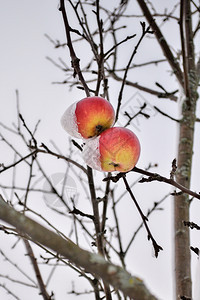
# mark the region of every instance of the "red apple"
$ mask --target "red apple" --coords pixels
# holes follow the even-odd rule
[[[83,151],[83,158],[86,163],[92,168],[101,171],[111,172],[115,171],[124,172],[130,171],[136,164],[139,158],[140,152],[140,145],[139,141],[137,137],[131,130],[121,127],[113,127],[104,131],[96,138],[91,139],[86,141]]]
[[[93,97],[88,97],[81,100],[73,104],[66,110],[61,119],[61,123],[63,127],[70,135],[78,138],[82,138],[87,139],[92,137],[97,136],[106,129],[111,127],[113,125],[115,117],[115,113],[113,108],[111,104],[105,99],[100,97],[95,96]]]

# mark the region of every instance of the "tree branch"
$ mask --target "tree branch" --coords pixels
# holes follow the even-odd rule
[[[81,83],[82,84],[87,95],[87,96],[91,96],[90,95],[89,89],[87,85],[80,69],[80,63],[79,65],[80,60],[76,55],[72,44],[70,32],[70,27],[68,21],[66,12],[65,7],[64,0],[60,0],[60,6],[59,10],[61,11],[65,27],[67,42],[68,47],[70,52],[72,66],[74,69],[74,78],[76,75],[77,74]]]
[[[73,263],[84,268],[88,272],[95,275],[97,277],[103,278],[107,283],[112,285],[115,289],[120,290],[126,295],[137,300],[156,300],[157,298],[151,294],[144,284],[141,279],[130,275],[129,273],[120,267],[106,261],[105,261],[103,257],[94,253],[89,252],[80,248],[73,243],[65,240],[61,237],[29,218],[16,211],[5,202],[0,195],[0,219],[12,225],[24,234],[29,236],[34,241],[43,245],[68,259]]]
[[[164,177],[157,173],[153,173],[136,167],[135,167],[130,171],[134,172],[148,176],[148,178],[142,178],[139,182],[141,183],[146,182],[150,182],[155,181],[164,182],[177,188],[181,190],[182,192],[192,196],[198,199],[200,199],[200,194],[194,192],[180,184],[174,180],[173,179]],[[110,180],[114,182],[117,182],[120,178],[124,176],[124,173],[120,173],[115,176],[109,176],[103,179],[103,181],[107,181]]]
[[[172,117],[166,113],[160,110],[158,107],[154,106],[154,109],[164,116],[178,123],[182,121],[180,120],[179,120],[175,118]]]
[[[165,39],[164,36],[158,26],[149,9],[144,0],[137,0],[138,3],[143,13],[152,29],[161,48],[171,67],[174,73],[182,87],[183,87],[183,75],[178,62],[171,51],[168,44]]]
[[[127,190],[133,201],[142,219],[144,225],[148,234],[148,240],[151,240],[154,250],[155,254],[155,257],[158,257],[158,253],[161,252],[159,251],[164,249],[162,247],[158,245],[153,236],[147,224],[148,219],[147,218],[143,213],[138,203],[129,186],[126,178],[125,175],[122,177]]]
[[[131,65],[133,59],[137,52],[138,48],[140,45],[146,34],[151,34],[153,33],[148,25],[147,28],[145,22],[141,22],[142,32],[141,36],[139,40],[134,48],[134,49],[131,55],[125,70],[123,78],[121,87],[118,98],[118,103],[116,111],[116,115],[115,122],[117,122],[121,105],[122,97],[124,88],[126,81],[126,80],[130,65]]]
[[[38,283],[40,290],[42,296],[44,300],[51,300],[52,298],[48,293],[46,289],[45,285],[40,272],[37,262],[35,257],[31,246],[29,242],[29,241],[24,238],[23,240],[29,256],[33,266]]]
[[[139,90],[143,91],[150,94],[157,96],[159,98],[167,98],[173,101],[177,101],[177,97],[175,95],[171,94],[162,93],[158,91],[154,90],[144,86],[142,86],[136,82],[133,82],[126,79],[125,81],[125,85],[127,85],[138,89]],[[119,81],[123,81],[123,78],[119,77],[116,73],[111,70],[108,70],[110,75],[116,80]]]

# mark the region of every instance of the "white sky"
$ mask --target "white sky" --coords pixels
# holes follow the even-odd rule
[[[58,1],[50,1],[46,0],[40,1],[8,0],[1,3],[0,18],[0,36],[1,40],[0,71],[0,121],[8,125],[16,121],[16,99],[15,90],[19,89],[21,111],[25,119],[30,126],[34,126],[38,119],[42,119],[38,133],[38,141],[48,144],[51,139],[65,152],[68,137],[60,126],[60,117],[68,105],[84,96],[82,91],[74,89],[70,93],[67,86],[50,84],[54,81],[64,81],[64,74],[47,60],[46,55],[55,59],[62,57],[70,66],[70,62],[67,49],[54,50],[52,44],[45,38],[44,33],[65,43],[65,34],[61,14],[58,10]],[[172,246],[171,240],[172,222],[172,199],[164,203],[165,212],[157,212],[150,223],[151,229],[159,244],[163,246],[164,250],[156,260],[153,256],[150,243],[146,238],[146,232],[142,231],[134,245],[131,249],[128,258],[127,269],[133,274],[143,278],[152,292],[163,300],[172,299],[172,260],[171,256]],[[149,162],[158,163],[159,167],[156,171],[163,175],[168,176],[171,168],[171,162],[176,155],[176,125],[157,114],[152,109],[148,111],[152,117],[150,121],[139,119],[133,128],[141,141],[142,151],[138,167],[145,168]],[[162,184],[153,183],[142,186],[138,185],[134,190],[144,210],[150,207],[149,203],[159,200],[172,189]],[[134,75],[134,80],[151,86],[154,82],[158,81],[170,90],[176,89],[177,85],[173,78],[169,78],[168,74],[152,72],[150,67],[144,71],[138,70]],[[71,279],[77,280],[77,274],[67,269],[67,271],[62,270],[58,275],[51,288],[56,290],[56,300],[75,299],[72,295],[66,297],[66,292],[70,291],[71,285]],[[133,230],[130,222],[135,218],[137,223],[140,222],[134,207],[129,207],[130,199],[126,198],[124,202],[120,204],[122,230],[124,235],[124,241],[128,241]],[[136,96],[139,101],[143,101],[143,96],[149,104],[156,105],[175,117],[179,116],[178,111],[175,103],[151,97],[147,94]],[[155,57],[162,58],[160,50],[156,48],[148,48],[148,40],[145,40],[137,54],[137,61],[141,62],[145,58]],[[199,191],[199,152],[200,142],[198,137],[195,142],[194,175],[192,186],[193,190]],[[24,256],[23,246],[18,245],[14,251],[9,251],[12,244],[7,236],[1,234],[2,248],[11,254],[15,251],[15,255],[19,265]],[[60,162],[55,161],[46,166],[50,173],[63,172],[63,167]],[[11,284],[12,288],[22,300],[27,300],[27,289]],[[120,86],[111,84],[110,93],[111,101],[116,108],[116,99]],[[12,157],[3,146],[0,150],[0,157],[8,164],[12,161]],[[199,223],[199,203],[193,205],[192,221]],[[13,269],[2,262],[0,274],[12,274]],[[178,44],[173,22],[170,33],[170,43]],[[33,206],[45,213],[45,203],[37,199]],[[124,97],[126,101],[138,91],[134,89],[126,89]],[[7,300],[13,299],[0,288],[0,298]],[[83,62],[86,54],[77,47],[77,52]],[[80,280],[77,286],[83,291],[85,287],[85,280]],[[29,300],[42,298],[36,293],[29,295]],[[66,224],[58,218],[55,223],[61,228]],[[194,237],[194,246],[198,246],[199,237],[195,232]],[[199,136],[199,124],[197,124],[196,136]],[[152,1],[157,5],[161,5],[161,1]],[[26,260],[26,270],[31,268]],[[126,60],[127,56],[122,54],[122,60]],[[127,177],[131,182],[133,174]],[[22,178],[26,179],[26,174],[21,174]],[[0,284],[4,281],[0,277]],[[35,251],[40,254],[40,249]]]

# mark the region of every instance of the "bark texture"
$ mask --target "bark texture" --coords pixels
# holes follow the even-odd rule
[[[189,207],[190,205],[189,200],[189,196],[185,194],[174,197],[174,221],[175,243],[175,263],[176,285],[176,295],[177,299],[180,299],[180,296],[183,296],[191,298],[192,296],[191,275],[190,266],[190,236],[189,227],[185,226],[183,222],[189,220]],[[192,106],[193,107],[188,107],[186,99],[183,105],[183,118],[181,123],[179,127],[179,135],[178,158],[178,165],[176,177],[177,181],[184,186],[188,188],[190,187],[191,171],[192,164],[193,146],[194,131],[195,109],[195,101]]]
[[[182,119],[179,128],[178,162],[178,166],[176,178],[178,182],[188,188],[190,188],[193,150],[194,134],[194,130],[196,118],[196,102],[198,98],[197,90],[198,86],[198,78],[196,70],[192,24],[192,18],[190,6],[190,0],[180,1],[180,29],[182,45],[183,64],[184,76],[184,85],[185,99],[182,105]],[[176,298],[187,297],[192,299],[191,265],[190,250],[190,233],[188,227],[184,226],[183,222],[188,221],[190,217],[189,214],[190,208],[189,195],[183,194],[175,197],[174,202],[174,221],[175,243],[175,264],[176,286]]]

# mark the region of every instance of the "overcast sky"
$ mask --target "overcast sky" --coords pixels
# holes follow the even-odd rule
[[[38,134],[39,142],[49,143],[52,138],[62,150],[66,147],[68,138],[60,125],[60,118],[66,107],[75,101],[84,97],[84,93],[74,88],[70,93],[67,86],[52,84],[52,82],[64,80],[64,73],[51,64],[46,58],[48,56],[56,59],[61,56],[70,65],[68,50],[64,49],[55,50],[45,35],[46,34],[65,43],[65,34],[61,14],[58,10],[58,1],[40,0],[29,1],[21,0],[6,0],[1,3],[0,20],[1,53],[0,58],[0,121],[8,125],[16,121],[16,88],[19,92],[21,112],[29,125],[34,126],[38,119],[42,120]],[[143,93],[138,94],[136,90],[126,89],[124,102],[129,106],[129,101],[134,96],[137,106],[145,102],[149,103],[147,112],[151,115],[151,122],[140,118],[133,124],[132,128],[140,139],[142,149],[141,156],[138,166],[144,169],[150,162],[159,164],[158,172],[166,176],[170,174],[171,162],[176,155],[176,125],[156,113],[152,105],[157,105],[175,117],[179,116],[176,105],[168,100],[161,103],[161,100]],[[128,270],[144,279],[150,289],[163,300],[172,299],[172,260],[171,255],[172,245],[171,241],[172,221],[171,213],[172,209],[171,204],[172,198],[164,205],[166,214],[158,213],[151,224],[151,228],[159,242],[165,250],[157,260],[153,257],[152,249],[147,241],[145,232],[141,233],[140,238],[145,243],[136,245],[129,257]],[[158,81],[173,90],[177,85],[173,78],[167,81],[168,74],[152,73],[149,68],[144,72],[139,70],[136,74],[134,81],[142,81],[148,84]],[[147,190],[146,197],[143,204],[144,209],[149,208],[148,201],[153,203],[172,190],[161,184],[152,184],[144,186]],[[69,277],[78,279],[71,271],[63,272],[58,281],[52,285],[57,289],[57,300],[74,299],[72,295],[66,298],[66,294],[61,294],[59,286],[68,282],[67,291],[71,289]],[[144,55],[147,59],[155,51],[158,57],[162,59],[160,50],[156,48],[148,49],[148,44],[145,40],[137,57],[138,61],[143,61]],[[199,154],[194,157],[194,176],[191,189],[199,191]],[[125,234],[127,231],[126,215],[129,214],[130,220],[132,212],[126,210],[126,204],[121,208]],[[120,87],[117,83],[114,89],[110,91],[112,103],[116,108],[116,98]],[[0,156],[9,164],[11,158],[3,147],[0,147]],[[172,25],[169,40],[174,46],[178,43]],[[198,222],[199,214],[194,212],[199,210],[199,205],[194,206],[192,215],[194,221]],[[48,166],[49,171],[62,172],[56,162],[52,166]],[[0,298],[7,300],[13,299],[0,288]],[[20,245],[16,250],[19,256],[19,265],[23,255],[24,249]],[[6,238],[2,247],[8,250],[12,246]],[[197,153],[200,146],[200,139],[196,139],[195,148]],[[82,61],[87,53],[78,48]],[[198,246],[198,236],[194,235],[194,245]],[[15,286],[16,294],[20,295],[21,290]],[[27,295],[21,295],[20,300],[27,300]],[[199,136],[199,124],[197,124],[196,136]],[[141,191],[139,186],[135,194],[140,195]],[[41,298],[33,293],[33,300]],[[9,272],[5,264],[4,274]],[[157,0],[156,4],[161,5],[162,2]],[[80,286],[84,288],[84,280]],[[125,54],[122,59],[127,59]],[[120,121],[124,121],[122,115]]]

